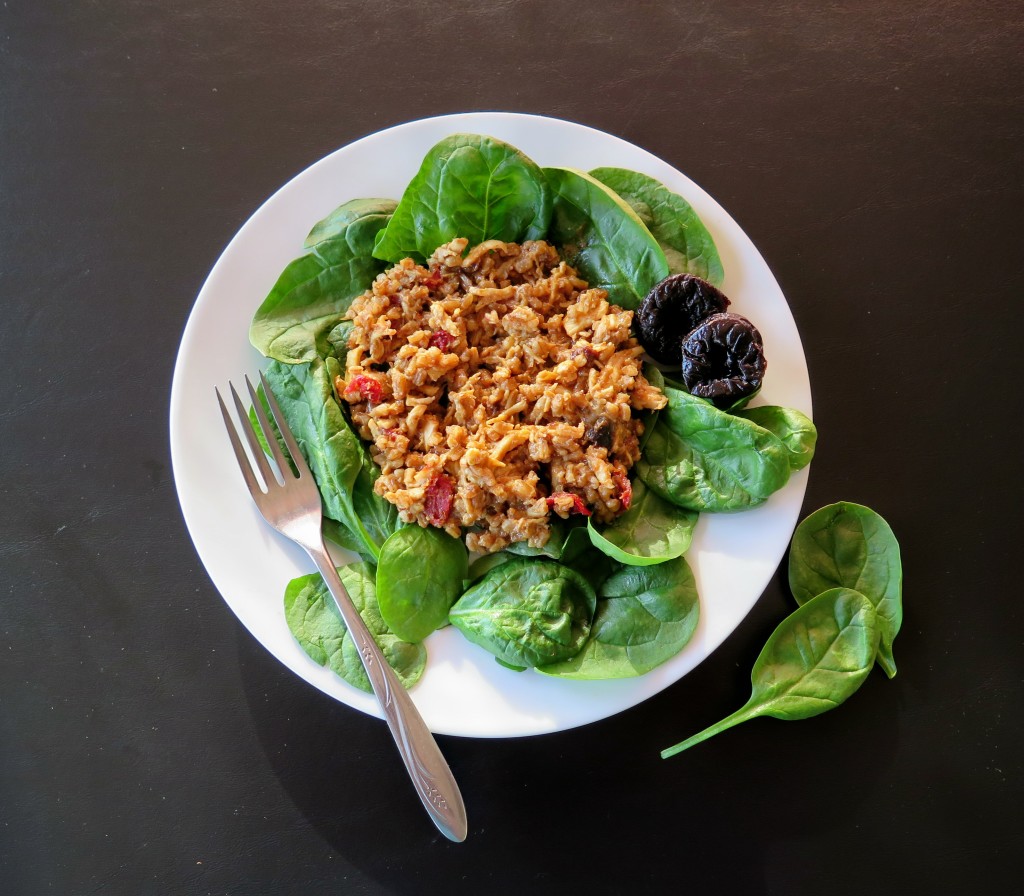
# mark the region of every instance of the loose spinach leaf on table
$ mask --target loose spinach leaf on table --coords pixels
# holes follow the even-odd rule
[[[439,141],[427,154],[418,172],[407,187],[387,228],[379,234],[373,254],[378,258],[394,262],[410,257],[422,262],[440,246],[458,237],[467,238],[471,246],[490,239],[517,242],[542,238],[548,230],[551,212],[551,193],[541,169],[521,151],[497,139],[480,135],[456,134]]]
[[[463,591],[463,583],[468,574],[467,551],[463,542],[440,529],[412,525],[398,530],[387,539],[381,548],[377,570],[377,596],[382,616],[392,631],[404,640],[418,643],[447,622],[448,610]]]
[[[351,428],[335,397],[330,370],[338,363],[330,358],[325,361],[318,358],[307,364],[288,364],[272,361],[264,372],[288,424],[317,482],[323,503],[325,515],[345,526],[362,547],[360,553],[376,560],[381,544],[401,525],[394,507],[373,492],[373,482],[380,473],[359,438]]]
[[[620,563],[636,566],[659,564],[680,556],[689,548],[699,514],[664,500],[645,486],[642,480],[636,478],[632,485],[632,497],[629,510],[599,529],[588,520],[589,536],[594,546]]]
[[[789,451],[775,435],[752,422],[717,409],[708,402],[667,386],[668,405],[662,410],[657,423],[635,468],[640,479],[661,497],[679,506],[699,511],[734,511],[759,504],[787,483],[790,473]]]
[[[635,309],[653,285],[668,276],[669,270],[664,254],[657,241],[629,205],[612,190],[589,175],[569,168],[545,168],[544,172],[555,194],[549,239],[557,245],[566,259],[592,287],[607,290],[609,302],[627,309]]]
[[[890,679],[897,671],[891,648],[902,624],[902,569],[899,545],[889,524],[872,509],[850,502],[839,502],[818,509],[799,524],[792,539],[789,562],[789,582],[791,590],[798,603],[804,604],[822,592],[837,587],[856,589],[871,601],[877,612],[881,634],[878,662]]]
[[[491,570],[467,590],[450,610],[449,619],[470,641],[488,651],[500,661],[515,667],[529,667],[550,663],[573,656],[580,650],[589,635],[596,604],[596,595],[588,581],[575,570],[550,560],[517,557]]]
[[[817,439],[817,430],[812,421],[803,413],[792,408],[764,405],[730,412],[751,421],[774,434],[787,449],[791,472],[796,472],[808,465],[813,458]]]
[[[759,716],[769,716],[786,720],[804,719],[834,708],[843,702],[857,690],[873,666],[880,638],[877,616],[870,600],[858,592],[847,588],[835,588],[820,594],[790,614],[773,632],[755,663],[751,675],[752,693],[747,703],[728,717],[661,753],[663,758],[668,758],[729,728]]]
[[[591,170],[590,175],[613,190],[626,201],[651,232],[662,248],[671,274],[684,273],[693,274],[717,286],[721,286],[724,278],[723,266],[713,239],[704,224],[688,202],[654,178],[638,172],[612,167],[603,167]]]
[[[284,598],[285,616],[291,632],[305,652],[316,662],[329,668],[349,683],[369,693],[372,689],[359,656],[359,649],[350,635],[320,574],[315,573],[292,580],[287,586]],[[421,678],[426,662],[426,651],[421,645],[406,643],[390,632],[380,614],[375,592],[373,565],[366,563],[355,563],[338,569],[343,584],[377,644],[405,687],[410,688]]]
[[[287,363],[307,362],[327,353],[326,335],[338,324],[353,299],[364,292],[385,264],[372,256],[375,238],[388,222],[396,206],[392,199],[359,199],[345,203],[313,228],[305,244],[311,251],[288,265],[256,312],[250,326],[250,342],[267,357]]]
[[[678,557],[655,566],[621,568],[605,580],[598,590],[598,601],[590,637],[576,656],[557,663],[538,667],[540,673],[575,679],[607,679],[633,677],[646,673],[677,654],[691,638],[699,619],[699,601],[694,577],[684,558]]]

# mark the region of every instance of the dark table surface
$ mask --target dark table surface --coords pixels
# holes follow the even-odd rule
[[[810,3],[320,2],[110,0],[66,3],[9,1],[0,10],[0,437],[0,601],[0,893],[77,893],[1001,893],[1014,891],[1024,828],[1020,550],[1021,456],[1023,15],[1017,2]],[[696,670],[652,699],[613,718],[562,733],[521,739],[439,738],[467,798],[471,834],[462,846],[445,842],[427,821],[400,771],[384,725],[325,697],[274,660],[234,618],[200,564],[179,511],[168,448],[168,398],[179,339],[197,293],[225,244],[268,195],[315,160],[368,132],[429,115],[498,108],[576,120],[630,140],[679,167],[720,201],[758,245],[784,290],[806,347],[820,441],[802,512],[842,499],[870,505],[889,520],[903,547],[906,609],[894,681],[876,671],[844,707],[805,722],[753,721],[667,762],[657,751],[735,709],[749,694],[749,668],[766,637],[791,606],[784,574],[778,572],[744,623]]]

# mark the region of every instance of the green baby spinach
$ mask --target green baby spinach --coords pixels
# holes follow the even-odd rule
[[[334,358],[316,359],[309,363],[293,364],[272,361],[264,372],[288,424],[317,482],[326,515],[346,528],[360,547],[359,552],[376,561],[381,544],[401,525],[395,508],[374,492],[373,483],[380,473],[363,444],[350,426],[334,395],[332,374],[338,372]]]
[[[465,584],[466,589],[477,580],[496,567],[513,559],[516,555],[508,551],[501,551],[487,554],[483,554],[475,558],[469,565]]]
[[[356,554],[367,554],[366,545],[343,524],[324,514],[322,521],[322,533],[324,537],[339,546]],[[289,456],[289,450],[282,437],[269,407],[262,384],[256,387],[257,396],[262,405],[282,454],[288,461],[293,473],[297,472],[294,464]],[[265,453],[271,455],[271,451],[254,408],[249,409],[249,419],[257,438]]]
[[[655,566],[621,568],[606,579],[598,590],[598,600],[590,637],[576,655],[560,662],[538,667],[537,672],[573,679],[609,679],[633,677],[644,674],[677,654],[691,639],[699,618],[699,599],[693,574],[684,558],[678,557]]]
[[[423,641],[429,634],[446,623],[449,609],[462,592],[468,573],[468,555],[464,544],[441,529],[408,526],[394,532],[381,547],[377,570],[377,594],[381,615],[395,634],[404,640],[416,643]]]
[[[287,363],[308,362],[326,353],[326,335],[338,324],[353,299],[364,292],[385,264],[371,255],[375,238],[383,230],[396,206],[395,201],[383,199],[359,199],[345,203],[314,227],[305,244],[312,251],[288,264],[254,315],[249,334],[251,343],[266,356]]]
[[[817,439],[817,431],[812,421],[803,413],[792,408],[764,405],[730,412],[760,426],[775,435],[787,449],[791,472],[796,472],[808,465],[813,458]]]
[[[387,228],[380,233],[372,253],[376,258],[397,262],[408,256],[422,262],[439,247],[458,237],[468,239],[471,246],[490,239],[517,242],[541,238],[547,233],[551,212],[551,193],[541,169],[521,151],[497,139],[480,135],[456,134],[443,139],[427,153],[418,172],[407,187]]]
[[[650,176],[638,172],[612,167],[603,167],[591,170],[590,175],[613,190],[624,199],[648,228],[663,250],[671,274],[684,273],[693,274],[717,286],[721,286],[724,278],[724,270],[713,239],[701,220],[687,201]]]
[[[668,276],[669,268],[662,248],[630,206],[612,190],[588,174],[568,168],[545,168],[544,172],[555,195],[548,239],[558,245],[567,261],[591,287],[607,290],[609,302],[627,309],[635,309],[653,285]]]
[[[596,595],[590,583],[578,572],[551,560],[517,557],[489,571],[463,594],[449,612],[449,620],[470,641],[488,651],[503,663],[516,667],[529,667],[548,664],[573,656],[582,648],[590,633],[596,605]]]
[[[365,545],[343,524],[324,515],[322,525],[322,533],[324,538],[345,549],[365,557],[369,556]]]
[[[751,676],[752,694],[745,705],[716,724],[662,752],[662,757],[667,758],[738,724],[760,716],[769,716],[786,720],[805,719],[834,708],[842,703],[858,689],[873,666],[880,639],[880,630],[873,603],[859,592],[846,588],[835,588],[819,594],[784,619],[772,634],[755,662]]]
[[[287,586],[284,597],[285,616],[290,630],[304,651],[317,663],[328,667],[347,682],[364,691],[371,692],[371,687],[360,658],[360,651],[347,629],[320,573],[315,573],[294,579]],[[426,652],[422,646],[402,641],[389,630],[380,613],[374,586],[374,567],[370,564],[360,561],[337,570],[350,597],[384,655],[406,688],[411,687],[421,678],[426,662]]]
[[[549,526],[550,533],[547,541],[542,547],[532,547],[526,542],[512,542],[505,550],[510,553],[520,556],[541,556],[559,560],[567,538],[571,531],[572,527],[570,523],[554,515]]]
[[[805,604],[823,591],[838,587],[855,589],[872,601],[878,615],[881,638],[878,654],[879,664],[890,679],[896,675],[896,667],[892,652],[893,642],[902,625],[902,569],[899,545],[889,524],[872,509],[850,502],[839,502],[820,508],[802,521],[795,530],[791,545],[789,563],[789,584],[797,603]]]
[[[620,563],[636,566],[659,564],[680,556],[689,548],[698,516],[696,511],[685,509],[664,500],[637,478],[632,485],[632,500],[627,511],[599,530],[588,520],[589,536],[594,546]]]
[[[774,434],[753,422],[717,409],[707,401],[666,386],[667,405],[662,411],[635,469],[640,479],[661,497],[681,507],[699,511],[721,512],[738,510],[759,504],[785,485],[790,475],[789,451]]]
[[[652,409],[641,412],[640,417],[643,429],[639,439],[639,448],[642,453],[661,413],[661,409]],[[646,361],[643,366],[643,372],[644,376],[652,386],[663,392],[667,384],[667,380],[662,370]]]
[[[334,357],[338,362],[341,368],[345,367],[348,350],[348,341],[355,324],[350,320],[343,320],[327,332],[326,339],[328,349],[326,355]]]
[[[341,419],[360,445],[360,466],[350,495],[353,511],[378,547],[392,534],[404,525],[399,518],[396,507],[377,493],[374,486],[380,475],[380,469],[372,459],[366,446],[357,436],[346,413],[343,403],[337,401],[332,387],[329,400],[341,411]],[[325,360],[328,383],[332,384],[343,372],[340,362],[329,355]],[[334,420],[332,406],[331,415]]]

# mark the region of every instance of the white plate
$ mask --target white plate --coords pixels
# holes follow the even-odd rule
[[[312,226],[345,200],[363,197],[400,197],[428,150],[443,137],[458,132],[489,134],[513,144],[543,166],[566,166],[587,170],[601,166],[627,167],[655,177],[690,201],[716,240],[726,273],[724,288],[736,312],[752,318],[764,338],[769,371],[758,403],[786,405],[812,413],[808,373],[797,329],[780,288],[754,245],[715,200],[672,166],[624,140],[574,123],[523,114],[469,113],[410,122],[366,137],[327,156],[294,178],[266,201],[230,242],[202,287],[184,332],[173,378],[170,411],[171,452],[176,485],[184,518],[200,557],[218,590],[246,628],[289,669],[336,699],[368,714],[380,715],[373,697],[349,686],[309,658],[291,636],[284,618],[282,597],[287,581],[314,568],[303,552],[265,524],[248,495],[228,445],[213,391],[255,372],[264,360],[247,340],[250,318],[285,266],[303,252],[303,241]],[[569,681],[507,670],[450,627],[428,637],[428,668],[412,694],[429,727],[437,733],[482,737],[531,735],[562,730],[611,716],[657,693],[689,672],[727,637],[751,609],[778,566],[798,518],[808,475],[804,470],[760,508],[735,514],[702,516],[688,555],[701,595],[701,619],[695,635],[682,653],[652,672],[632,680],[600,682]]]

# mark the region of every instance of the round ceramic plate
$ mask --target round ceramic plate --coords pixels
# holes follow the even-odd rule
[[[288,580],[314,570],[305,554],[263,521],[248,494],[227,441],[213,392],[256,372],[265,360],[247,341],[251,317],[286,265],[304,252],[303,241],[312,226],[344,201],[364,197],[400,197],[428,150],[443,137],[458,132],[488,134],[513,144],[542,166],[565,166],[584,170],[614,165],[650,174],[689,201],[714,236],[726,272],[724,288],[736,312],[751,318],[762,333],[770,368],[757,404],[783,404],[811,414],[810,388],[804,354],[790,310],[769,268],[747,236],[714,199],[672,166],[624,140],[578,124],[523,114],[470,113],[419,120],[370,135],[329,155],[291,180],[262,205],[226,247],[200,292],[183,334],[173,380],[169,418],[173,469],[183,516],[204,566],[228,605],[252,634],[289,669],[332,697],[361,711],[380,716],[374,697],[355,689],[310,659],[293,639],[285,622],[282,597]],[[429,659],[423,679],[411,692],[429,727],[439,733],[481,737],[523,736],[558,731],[598,720],[630,708],[681,678],[720,644],[749,612],[778,566],[796,523],[806,485],[806,469],[759,508],[739,513],[701,516],[688,557],[701,595],[701,619],[692,640],[679,655],[642,677],[613,681],[572,681],[507,670],[451,627],[433,633],[426,642]]]

